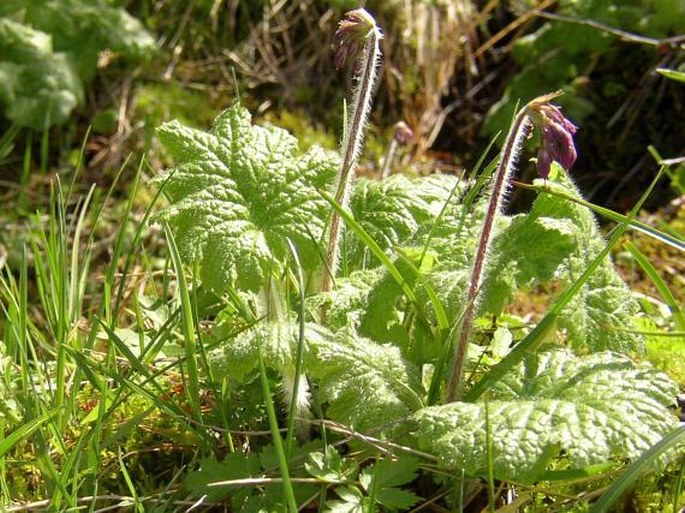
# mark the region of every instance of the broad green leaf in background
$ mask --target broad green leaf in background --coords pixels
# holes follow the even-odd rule
[[[491,388],[489,402],[475,403],[458,402],[419,410],[412,418],[416,423],[413,434],[420,448],[439,457],[443,465],[452,469],[462,468],[470,475],[486,474],[488,464],[488,444],[491,444],[492,465],[496,479],[532,482],[545,470],[552,459],[562,455],[571,467],[581,468],[592,464],[637,457],[678,424],[671,409],[678,388],[667,375],[648,366],[637,366],[626,357],[610,352],[596,353],[586,357],[578,357],[566,350],[557,350],[534,356]]]
[[[422,197],[419,190],[421,180],[412,180],[401,174],[396,174],[383,181],[364,179],[357,180],[351,199],[350,208],[357,222],[384,250],[403,244],[418,230],[420,224],[431,218],[430,204]],[[354,238],[346,253],[347,259],[353,262],[362,262],[366,256],[370,264],[377,265],[377,261],[371,255],[364,255],[369,250]]]
[[[258,289],[264,282],[270,268],[288,259],[287,239],[291,239],[296,246],[305,271],[312,271],[320,261],[320,242],[330,208],[317,192],[317,188],[328,188],[337,170],[337,159],[317,147],[302,155],[297,152],[297,140],[283,129],[253,126],[248,111],[237,104],[218,116],[210,132],[193,129],[176,122],[166,123],[159,130],[159,137],[176,159],[177,165],[159,177],[158,184],[166,181],[165,190],[172,204],[159,216],[173,228],[180,251],[187,261],[200,260],[202,282],[218,292],[234,284],[247,289]]]
[[[7,118],[19,125],[40,130],[50,125],[64,122],[73,110],[83,99],[83,86],[71,62],[66,54],[53,51],[51,38],[46,34],[8,19],[0,18],[0,102],[4,107],[4,113]]]
[[[96,71],[99,57],[102,51],[109,50],[125,58],[141,59],[151,56],[156,50],[155,41],[138,21],[121,8],[110,6],[107,2],[96,0],[4,0],[0,5],[0,101],[5,117],[20,126],[40,130],[66,121],[75,107],[82,103],[84,98],[84,85],[92,79]]]
[[[156,49],[154,38],[144,28],[140,22],[121,8],[112,6],[110,2],[102,0],[18,0],[13,2],[20,5],[23,23],[51,35],[55,51],[68,54],[73,63],[80,78],[88,82],[93,76],[96,70],[99,54],[103,50],[120,53],[129,58],[139,59],[150,56]]]
[[[658,39],[681,33],[685,30],[685,3],[678,0],[575,0],[558,2],[554,12],[581,23],[547,20],[534,32],[518,38],[513,43],[512,55],[522,69],[510,79],[502,98],[490,108],[485,123],[484,130],[492,135],[508,126],[514,112],[514,106],[517,100],[524,102],[546,92],[561,89],[567,93],[558,100],[573,121],[580,124],[596,110],[596,104],[590,99],[597,96],[586,93],[585,81],[575,79],[584,76],[586,63],[590,59],[602,57],[612,60],[611,48],[620,39],[615,35],[582,23],[588,20],[621,30]],[[540,3],[532,0],[521,2],[523,8],[538,9]],[[616,87],[624,95],[622,83],[608,83],[606,87]]]

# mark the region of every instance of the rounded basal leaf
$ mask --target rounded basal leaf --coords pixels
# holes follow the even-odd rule
[[[650,367],[638,367],[625,357],[609,352],[597,353],[584,358],[576,357],[570,351],[559,350],[545,353],[521,366],[491,388],[490,401],[481,403],[454,403],[422,409],[414,415],[415,429],[413,433],[421,449],[435,454],[446,467],[463,469],[470,475],[485,474],[488,467],[488,444],[491,448],[491,461],[496,479],[532,482],[546,469],[550,460],[562,454],[571,466],[580,468],[588,465],[638,456],[660,440],[663,434],[675,427],[677,420],[670,409],[678,388],[665,374]]]
[[[248,112],[238,104],[220,115],[209,132],[189,128],[175,121],[161,126],[159,137],[176,159],[177,165],[162,175],[156,182],[163,183],[171,204],[159,217],[171,225],[183,256],[187,261],[200,260],[202,281],[219,292],[234,283],[243,288],[258,289],[271,267],[278,266],[289,254],[287,239],[291,240],[296,246],[305,269],[310,271],[318,264],[322,250],[319,245],[330,208],[316,190],[328,188],[336,171],[337,159],[315,147],[303,155],[298,153],[296,139],[282,129],[253,126]]]

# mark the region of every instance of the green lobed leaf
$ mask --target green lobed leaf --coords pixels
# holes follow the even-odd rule
[[[404,260],[408,259],[421,270],[425,279],[447,311],[447,318],[454,319],[459,313],[468,276],[468,266],[475,251],[475,246],[485,206],[480,201],[470,213],[457,199],[465,190],[457,177],[445,175],[434,175],[411,180],[405,178],[392,180],[390,186],[361,185],[366,203],[359,201],[355,215],[360,224],[364,224],[367,232],[376,234],[385,244],[392,244],[406,256],[394,261],[398,270],[414,290],[428,317],[435,318],[432,300],[422,284],[415,284],[416,276]],[[378,341],[406,345],[407,335],[402,325],[403,293],[396,281],[386,273],[376,279],[366,290],[366,299],[356,302],[363,307],[353,315],[359,323],[359,332]],[[379,214],[368,213],[375,208],[382,210]],[[394,228],[391,223],[399,223],[400,228]],[[368,266],[370,262],[364,258],[363,265]],[[361,209],[360,204],[367,205],[368,209]],[[400,188],[407,188],[401,193]],[[382,198],[387,193],[390,197]]]
[[[403,510],[411,507],[419,500],[418,496],[412,492],[397,488],[416,480],[419,460],[409,455],[396,460],[388,459],[383,459],[364,469],[359,476],[359,481],[369,496],[373,497],[374,501],[391,510]]]
[[[363,513],[364,511],[368,511],[371,505],[368,499],[362,496],[361,492],[355,487],[350,486],[348,487],[339,487],[334,490],[341,500],[332,500],[326,502],[326,513]]]
[[[489,403],[454,403],[421,409],[412,417],[416,424],[413,434],[420,448],[438,456],[443,464],[450,468],[462,468],[470,475],[485,474],[488,464],[488,443],[491,447],[493,471],[496,479],[532,482],[543,472],[552,458],[562,454],[573,468],[627,458],[635,458],[648,449],[677,424],[677,420],[669,408],[673,404],[677,388],[667,375],[648,366],[638,366],[624,356],[608,352],[596,353],[581,359],[565,349],[541,354],[522,364],[492,387]]]
[[[325,452],[313,452],[308,455],[308,460],[304,465],[306,470],[309,474],[326,483],[336,483],[347,482],[354,478],[358,472],[358,466],[353,458],[343,458],[335,447],[328,447]]]
[[[321,251],[319,243],[323,233],[329,208],[316,189],[328,187],[336,171],[338,160],[316,147],[301,156],[298,152],[296,139],[282,129],[253,126],[248,111],[237,104],[218,116],[210,132],[193,129],[176,122],[166,123],[159,130],[159,137],[176,159],[178,164],[158,178],[158,184],[166,180],[165,190],[172,204],[159,217],[173,227],[181,253],[189,261],[200,260],[202,281],[213,290],[221,291],[233,284],[249,289],[259,289],[272,266],[277,267],[288,258],[287,239],[291,240],[297,247],[304,269],[309,272],[319,263]]]
[[[422,179],[412,180],[398,173],[382,181],[361,178],[356,181],[350,203],[350,209],[360,226],[385,250],[404,244],[415,234],[421,224],[431,218],[431,205],[424,196],[425,189],[422,185]],[[354,237],[348,246],[346,255],[348,260],[355,263],[365,262],[376,265],[376,260],[365,252],[369,251]]]
[[[360,337],[350,330],[341,330],[332,338],[324,338],[309,344],[305,362],[306,373],[318,382],[320,399],[329,403],[327,417],[346,424],[357,430],[377,429],[405,417],[422,406],[422,386],[418,370],[415,366],[403,358],[399,349],[389,344],[381,345],[371,340]]]
[[[407,484],[413,481],[417,476],[419,460],[412,456],[405,456],[395,460],[386,458],[379,460],[371,466],[364,469],[363,474],[371,476],[375,486],[384,487],[395,487]]]
[[[413,242],[415,246],[420,247],[434,255],[435,263],[425,274],[425,278],[434,290],[445,309],[448,319],[453,322],[461,313],[472,262],[485,213],[486,204],[481,197],[469,208],[460,202],[458,197],[464,188],[456,177],[439,176],[426,178],[424,186],[433,196],[432,207],[435,213],[434,218],[422,225]],[[433,314],[427,293],[422,287],[418,287],[417,294],[419,300],[426,303],[429,314]],[[449,198],[456,185],[458,196]]]
[[[528,214],[515,216],[509,225],[503,228],[495,240],[491,266],[484,287],[484,296],[480,311],[498,315],[512,299],[515,292],[545,281],[556,280],[563,285],[571,283],[582,274],[589,264],[603,249],[605,242],[592,213],[588,208],[552,194],[540,193]],[[633,317],[638,310],[637,304],[608,257],[559,317],[559,326],[566,330],[568,340],[575,348],[592,350],[641,351],[642,337],[624,328],[633,326]],[[562,191],[567,195],[580,198],[580,193],[564,171],[555,163],[555,171],[544,184],[554,191]]]
[[[313,312],[325,308],[326,314],[326,324],[333,332],[346,327],[357,327],[365,310],[366,299],[371,290],[375,288],[375,284],[383,275],[383,268],[375,268],[370,270],[361,270],[352,272],[349,276],[336,279],[336,288],[328,292],[316,294],[306,299],[306,308]]]

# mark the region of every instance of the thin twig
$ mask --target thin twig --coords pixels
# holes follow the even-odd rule
[[[168,499],[160,497],[138,497],[119,495],[100,495],[98,496],[86,496],[75,499],[77,504],[86,504],[94,501],[98,502],[107,501],[117,501],[125,503],[135,504],[135,502],[168,503]],[[27,511],[41,510],[51,505],[51,499],[47,499],[24,504],[2,508],[4,513],[15,513]],[[195,503],[192,501],[177,500],[169,503],[180,506],[191,506]]]
[[[662,39],[653,38],[636,34],[589,19],[577,18],[556,13],[552,13],[539,9],[534,9],[530,11],[533,15],[550,20],[590,27],[613,35],[626,42],[660,47],[665,45],[674,47],[681,43],[685,42],[685,35],[680,35]]]

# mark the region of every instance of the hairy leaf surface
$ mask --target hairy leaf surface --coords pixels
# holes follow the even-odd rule
[[[388,425],[394,421],[406,417],[421,406],[422,386],[417,368],[402,357],[399,349],[389,344],[382,345],[356,335],[350,330],[341,330],[331,339],[322,339],[313,344],[309,344],[306,365],[308,375],[318,380],[320,397],[330,404],[326,416],[362,431]]]
[[[383,269],[379,268],[368,270],[355,271],[348,276],[336,279],[336,288],[329,292],[317,294],[306,299],[307,308],[314,311],[325,308],[326,312],[326,324],[331,330],[336,331],[345,327],[358,327],[361,317],[365,311],[367,297],[377,282],[383,275]]]
[[[337,160],[316,147],[303,155],[298,154],[296,139],[282,129],[253,126],[248,111],[237,104],[218,117],[210,132],[193,129],[176,122],[164,124],[159,131],[160,138],[177,160],[177,165],[162,176],[158,181],[167,180],[165,188],[172,205],[163,212],[162,218],[174,228],[179,247],[186,260],[200,260],[202,281],[219,292],[234,283],[245,288],[257,289],[262,283],[270,267],[278,265],[288,258],[287,239],[293,240],[305,269],[313,269],[320,260],[319,240],[322,236],[330,206],[318,195],[317,188],[327,188],[336,171]]]
[[[634,329],[633,317],[640,308],[630,291],[616,271],[611,260],[607,257],[559,317],[559,325],[567,330],[569,340],[574,347],[595,350],[612,350],[624,353],[631,351],[642,351],[643,341],[641,336],[629,331]],[[551,195],[542,193],[536,201],[531,215],[574,227],[570,234],[573,238],[574,247],[559,268],[557,276],[569,284],[580,277],[590,262],[604,249],[605,241],[598,227],[593,214],[588,208]],[[564,172],[558,172],[557,182],[546,182],[549,187],[580,197],[580,193]]]
[[[517,290],[554,278],[557,270],[562,263],[576,247],[575,225],[573,219],[547,217],[543,215],[534,207],[530,213],[515,216],[507,227],[503,229],[494,243],[493,258],[485,285],[485,293],[481,307],[482,312],[498,314],[513,300],[514,294]]]
[[[530,360],[492,387],[489,403],[454,403],[422,409],[413,416],[416,423],[415,437],[420,447],[437,455],[445,466],[464,469],[470,474],[485,473],[488,462],[488,443],[492,448],[492,461],[496,478],[531,482],[545,469],[551,459],[562,454],[574,468],[624,458],[635,458],[659,440],[662,435],[674,427],[677,418],[667,408],[673,404],[677,387],[665,374],[650,367],[638,367],[625,357],[609,352],[596,353],[584,358],[574,356],[570,351],[558,350],[542,354],[535,360]]]
[[[362,179],[356,181],[350,204],[350,208],[356,220],[381,248],[388,249],[403,244],[413,236],[423,222],[431,218],[430,203],[422,196],[421,180],[411,180],[403,175],[399,174],[382,181]],[[363,245],[353,238],[347,252],[347,258],[353,262],[358,263],[371,258]],[[371,259],[370,264],[377,265]]]
[[[494,243],[492,261],[484,287],[484,296],[480,311],[498,315],[513,298],[515,292],[545,281],[557,280],[562,284],[568,285],[581,276],[590,263],[604,248],[605,242],[592,213],[588,208],[549,194],[541,193],[528,214],[515,216],[507,226],[503,227]],[[625,352],[642,349],[642,340],[640,336],[630,332],[638,307],[629,290],[615,270],[612,262],[607,257],[560,316],[559,325],[567,331],[569,342],[575,347],[596,351],[607,350]],[[555,162],[556,178],[545,182],[548,187],[579,197],[580,192]]]
[[[212,362],[221,375],[226,375],[238,381],[242,381],[251,373],[257,369],[260,353],[267,367],[281,371],[290,368],[294,368],[299,334],[299,327],[298,323],[282,322],[262,322],[224,343],[210,354]],[[328,330],[312,323],[305,325],[304,341],[306,346],[323,344],[324,339],[332,338],[332,334]]]

